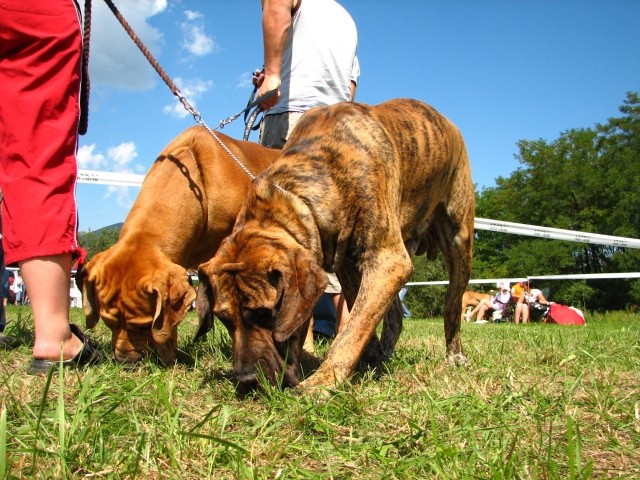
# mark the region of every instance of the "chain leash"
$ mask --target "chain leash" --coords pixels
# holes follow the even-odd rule
[[[119,21],[127,33],[150,63],[171,91],[178,99],[188,113],[192,115],[195,121],[205,128],[224,150],[253,181],[255,177],[214,132],[213,130],[221,129],[226,125],[234,121],[241,115],[258,106],[265,101],[270,99],[277,95],[277,89],[267,92],[256,99],[240,112],[225,119],[220,121],[217,127],[212,130],[205,122],[200,114],[188,101],[183,95],[171,79],[164,71],[156,60],[139,38],[111,0],[104,0],[108,7]],[[284,190],[276,184],[277,188],[282,191]]]

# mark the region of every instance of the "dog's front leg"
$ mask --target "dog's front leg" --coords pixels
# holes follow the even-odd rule
[[[337,335],[332,344],[323,363],[315,373],[298,386],[303,389],[321,386],[331,386],[345,381],[353,372],[368,343],[374,334],[378,324],[391,305],[399,291],[409,278],[413,270],[413,266],[406,251],[404,247],[395,251],[387,250],[371,255],[369,265],[363,265],[363,275],[358,295],[352,308],[346,328]]]

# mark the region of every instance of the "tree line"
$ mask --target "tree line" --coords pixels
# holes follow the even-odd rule
[[[519,167],[508,177],[497,177],[495,186],[476,191],[476,217],[640,239],[640,97],[637,92],[629,92],[619,110],[621,115],[595,127],[565,131],[555,140],[522,140],[517,143]],[[472,278],[500,278],[589,273],[619,273],[640,271],[640,251],[636,249],[553,240],[487,231],[476,231],[474,245],[474,266]],[[640,303],[640,279],[602,279],[598,280],[557,280],[537,283],[549,289],[550,300],[591,310],[635,309]],[[419,315],[442,314],[443,287],[415,287],[408,290],[407,303]],[[433,266],[416,258],[413,281],[441,280],[447,278],[441,259]],[[487,290],[492,287],[478,287]]]
[[[517,143],[519,167],[509,176],[496,178],[495,186],[476,191],[476,217],[625,237],[640,238],[640,94],[630,91],[619,108],[620,115],[592,128],[573,129],[562,132],[556,140],[521,140]],[[505,278],[563,274],[629,272],[640,271],[640,250],[528,237],[489,231],[476,231],[475,236],[473,278]],[[640,302],[640,279],[601,280],[560,280],[545,282],[551,300],[592,310],[636,309]],[[445,287],[410,287],[405,301],[416,317],[442,315]],[[119,230],[107,228],[95,233],[89,232],[80,235],[80,242],[88,251],[90,257],[116,243]],[[448,277],[441,257],[430,263],[423,257],[415,257],[413,281],[443,280]]]

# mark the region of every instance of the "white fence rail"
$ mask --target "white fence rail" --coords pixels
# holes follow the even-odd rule
[[[545,227],[479,218],[475,218],[475,229],[522,235],[584,243],[596,244],[628,248],[640,248],[640,240],[638,239],[597,234]]]
[[[516,283],[520,281],[537,280],[576,280],[628,278],[640,278],[640,272],[630,272],[626,273],[613,273],[591,274],[575,274],[553,275],[539,275],[527,277],[508,278],[496,279],[471,279],[468,284],[496,284],[500,282]],[[444,285],[448,285],[448,279],[441,281],[408,282],[406,286]]]
[[[625,248],[640,248],[640,239],[613,236],[545,227],[495,220],[480,218],[476,218],[474,224],[475,230],[482,230],[560,240],[603,245]],[[101,184],[121,186],[141,186],[145,175],[126,173],[106,172],[91,170],[78,170],[78,182],[82,183]],[[555,275],[527,277],[531,279],[568,279],[623,278],[640,278],[640,272],[632,272],[630,273],[595,274]],[[470,280],[469,284],[494,283],[498,281],[508,281],[512,283],[519,281],[526,280],[526,278],[514,278],[512,279],[476,279]],[[406,285],[446,285],[449,281],[433,281],[431,282],[411,282]]]

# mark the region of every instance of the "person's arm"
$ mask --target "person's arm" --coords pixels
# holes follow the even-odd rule
[[[355,101],[355,96],[357,85],[358,80],[360,75],[360,69],[358,57],[356,56],[353,61],[351,76],[350,87],[350,101]]]
[[[264,52],[264,76],[259,82],[258,97],[281,86],[281,65],[284,50],[291,26],[293,13],[298,4],[298,0],[262,0],[262,21]],[[280,93],[278,90],[278,95],[262,104],[262,108],[266,110],[274,106],[277,102]]]

